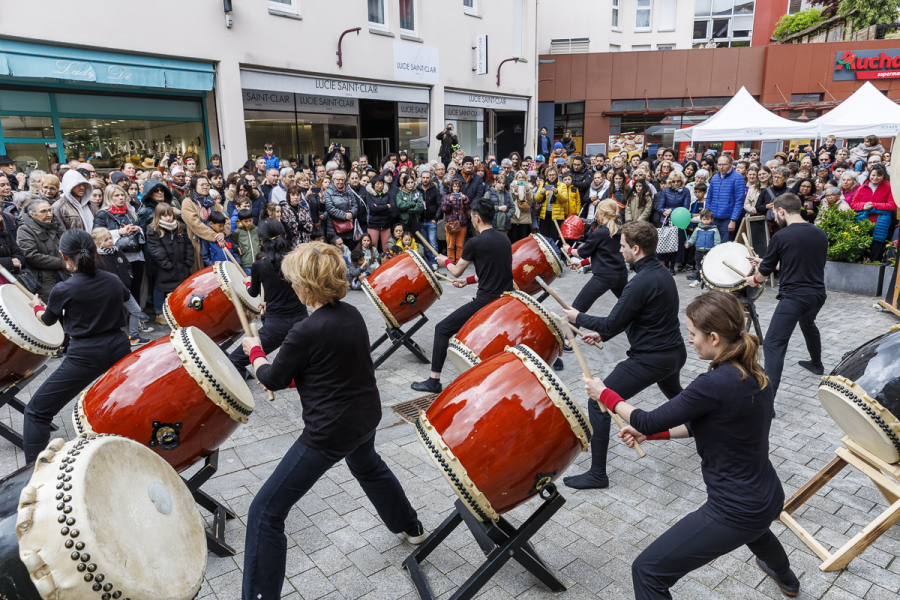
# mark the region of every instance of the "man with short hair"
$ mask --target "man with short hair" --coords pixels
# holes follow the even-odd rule
[[[760,156],[759,151],[751,149],[749,153],[749,160],[751,163],[755,163],[759,164],[760,160]]]
[[[780,196],[775,200],[773,208],[775,219],[780,229],[770,240],[765,258],[761,259],[753,257],[749,259],[756,267],[756,273],[744,279],[750,286],[757,286],[778,268],[780,275],[777,305],[770,322],[763,345],[766,373],[776,393],[780,384],[787,347],[795,327],[799,324],[810,356],[810,361],[799,361],[799,365],[817,375],[823,375],[821,339],[815,320],[826,299],[824,272],[828,248],[828,235],[815,225],[805,221],[801,214],[802,203],[799,197],[791,192]]]
[[[257,188],[262,196],[264,203],[268,203],[273,189],[278,185],[279,179],[279,171],[273,167],[266,170],[266,178],[264,183]]]
[[[261,175],[265,176],[267,168],[266,163],[266,158],[263,156],[261,156],[256,159],[254,164],[255,170],[253,174],[255,176]]]
[[[325,166],[321,164],[315,165],[315,177],[313,183],[318,184],[319,181],[326,176]]]
[[[456,174],[456,179],[462,181],[462,192],[472,203],[477,198],[483,198],[485,191],[485,185],[481,176],[474,172],[474,157],[465,155],[460,172]]]
[[[459,139],[454,133],[454,128],[452,123],[447,123],[444,129],[436,135],[436,139],[441,142],[438,154],[441,161],[446,167],[452,159],[452,155],[459,146]]]
[[[287,189],[293,186],[294,182],[295,172],[292,168],[285,167],[280,170],[280,179],[277,186],[272,189],[267,202],[282,204],[286,203],[287,199]]]
[[[589,197],[589,191],[593,178],[593,173],[585,165],[582,157],[576,156],[572,161],[572,168],[569,173],[572,177],[572,183],[578,190],[579,196],[585,203]]]
[[[835,155],[835,162],[848,162],[849,156],[849,150],[845,147],[841,147],[836,150]]]
[[[27,178],[24,173],[17,172],[14,161],[7,155],[0,155],[0,173],[6,175],[13,192],[20,191],[27,191]]]
[[[420,230],[433,248],[438,248],[437,235],[437,215],[440,209],[442,197],[440,186],[433,180],[432,173],[425,164],[418,168],[420,180],[418,188],[422,192],[424,207],[424,211],[420,223]],[[436,271],[439,266],[431,250],[425,247],[425,255],[431,264],[432,269]]]
[[[684,160],[679,163],[683,167],[689,162],[696,160],[695,158],[696,152],[694,146],[687,146],[684,150]]]
[[[367,155],[361,153],[358,158],[358,167],[361,172],[365,173],[369,165]]]
[[[716,225],[719,230],[721,241],[726,242],[731,239],[730,233],[735,231],[737,221],[743,209],[745,190],[745,180],[732,166],[733,161],[730,155],[723,153],[717,159],[718,172],[710,179],[705,207],[713,212]]]
[[[501,162],[501,172],[505,177],[506,181],[504,185],[505,190],[509,191],[509,187],[514,177],[512,173],[512,168],[513,164],[511,160],[507,158],[503,158]]]
[[[630,344],[626,360],[619,362],[610,374],[603,378],[605,385],[624,399],[631,398],[654,383],[669,400],[681,393],[680,372],[686,361],[687,356],[679,320],[679,294],[673,278],[656,255],[658,236],[656,228],[646,221],[631,221],[621,227],[620,250],[625,260],[635,272],[607,317],[593,317],[572,308],[565,311],[569,321],[595,332],[583,337],[588,344],[609,340],[624,331]],[[565,485],[577,489],[607,488],[609,484],[606,467],[611,417],[597,402],[587,404],[593,432],[591,440],[591,468],[584,474],[564,478]]]
[[[625,165],[625,159],[621,155],[617,155],[612,158],[612,168],[616,170],[622,170]]]
[[[546,156],[552,152],[553,146],[553,139],[548,135],[548,131],[546,127],[542,127],[540,130],[540,134],[538,137],[538,142],[537,146],[538,154]]]

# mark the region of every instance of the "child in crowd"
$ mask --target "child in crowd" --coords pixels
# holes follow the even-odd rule
[[[849,162],[853,165],[856,172],[861,173],[865,171],[868,157],[872,152],[877,152],[883,155],[884,150],[880,143],[879,138],[875,135],[869,135],[864,138],[864,141],[852,149],[850,155]]]
[[[247,275],[250,275],[250,269],[260,251],[260,247],[257,227],[253,223],[253,218],[252,211],[248,208],[239,209],[237,216],[238,220],[232,230],[231,239],[237,250],[240,256],[240,263]]]
[[[405,232],[405,227],[401,223],[397,223],[392,227],[391,231],[391,235],[388,241],[387,248],[393,255],[393,249],[395,246],[399,245],[404,232]]]
[[[126,288],[130,289],[133,275],[130,263],[121,251],[115,247],[111,234],[107,228],[99,227],[92,230],[91,234],[98,250],[98,266],[118,277]],[[129,294],[129,298],[125,305],[128,316],[129,340],[132,346],[136,346],[148,343],[149,339],[139,337],[142,331],[152,331],[151,327],[141,324],[140,319],[141,310],[135,298]]]
[[[365,258],[369,265],[376,266],[378,265],[378,255],[377,251],[373,245],[371,236],[367,233],[364,233],[355,249],[363,252]]]
[[[349,259],[348,274],[351,289],[355,290],[359,290],[363,282],[368,276],[372,272],[372,268],[366,259],[362,250],[357,249],[352,251]]]
[[[694,230],[690,238],[685,244],[685,248],[689,248],[695,245],[696,253],[696,260],[695,265],[697,269],[688,278],[694,280],[690,287],[695,287],[701,284],[699,275],[699,271],[702,267],[703,260],[708,252],[721,243],[721,239],[718,229],[713,223],[714,219],[714,215],[712,211],[704,208],[700,213],[700,224]]]
[[[218,262],[228,261],[228,257],[225,254],[223,248],[231,251],[232,245],[228,238],[225,238],[221,245],[201,239],[201,254],[205,267],[211,266]],[[214,211],[209,216],[208,226],[217,233],[224,233],[226,221],[226,217],[222,212]]]
[[[387,251],[382,253],[379,257],[379,264],[383,264],[392,258],[392,255],[388,252]]]
[[[351,253],[344,243],[343,239],[337,235],[332,235],[331,242],[335,247],[341,253],[348,268],[350,267],[350,255]]]
[[[708,189],[708,185],[703,182],[698,182],[693,187],[693,196],[689,210],[691,214],[691,222],[685,230],[685,235],[689,238],[700,222],[700,213],[705,207],[705,200]],[[696,253],[693,247],[686,252],[685,263],[693,265],[692,272],[688,275],[688,279],[695,279],[694,275],[699,271],[699,266],[696,260]]]
[[[415,241],[409,232],[403,232],[403,233],[400,239],[391,249],[393,255],[397,255],[406,252],[414,252],[421,253]]]
[[[253,207],[250,199],[241,195],[236,201],[235,207],[231,215],[231,229],[233,232],[236,228],[238,219],[238,212],[243,209],[247,209],[249,210]]]

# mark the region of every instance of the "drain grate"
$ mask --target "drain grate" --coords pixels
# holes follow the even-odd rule
[[[409,423],[414,423],[417,421],[419,412],[423,410],[427,410],[435,400],[439,394],[431,394],[406,402],[392,406],[392,410]]]

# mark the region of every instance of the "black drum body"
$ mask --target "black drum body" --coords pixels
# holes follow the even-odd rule
[[[28,484],[34,467],[30,464],[0,480],[0,597],[4,600],[42,600],[19,556],[19,547],[16,532],[17,511],[21,490]]]

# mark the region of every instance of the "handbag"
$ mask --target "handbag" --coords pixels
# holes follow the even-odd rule
[[[364,232],[357,219],[354,219],[353,224],[353,240],[358,241],[363,237]]]
[[[665,216],[659,228],[657,228],[658,235],[657,254],[664,254],[677,252],[678,248],[678,228],[671,224],[669,218]]]
[[[142,233],[139,231],[132,234],[120,237],[115,243],[116,248],[125,253],[133,253],[141,250],[142,238]]]
[[[341,220],[332,218],[332,226],[335,233],[339,235],[345,234],[353,230],[354,226],[354,222],[349,220]]]

